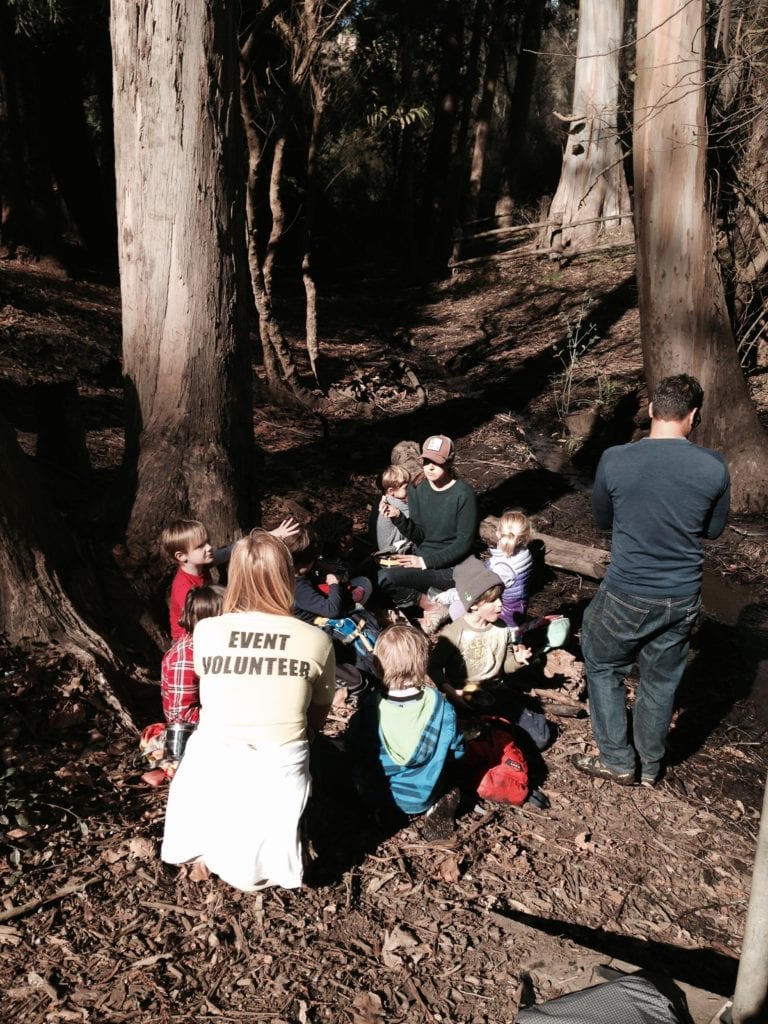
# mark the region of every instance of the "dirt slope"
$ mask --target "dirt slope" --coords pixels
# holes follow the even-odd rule
[[[461,818],[455,839],[441,847],[424,844],[415,825],[391,836],[381,835],[340,792],[319,794],[308,826],[315,858],[303,891],[240,895],[215,880],[193,883],[157,860],[166,792],[145,787],[133,741],[118,733],[106,709],[73,669],[48,651],[24,658],[5,647],[0,654],[0,727],[3,733],[0,975],[10,1018],[22,1021],[462,1021],[492,1024],[513,1019],[520,979],[530,973],[538,999],[583,985],[593,964],[619,956],[727,994],[733,986],[765,774],[766,531],[764,522],[737,520],[707,552],[710,613],[702,619],[672,741],[671,768],[657,790],[624,790],[580,776],[568,766],[569,755],[589,747],[588,719],[560,718],[558,739],[544,757],[549,811],[486,806]],[[326,300],[321,313],[326,381],[346,403],[326,424],[284,408],[257,408],[255,427],[262,446],[265,520],[299,506],[314,514],[330,510],[351,516],[359,533],[365,530],[376,475],[395,441],[440,430],[457,438],[459,470],[476,486],[486,512],[524,504],[545,532],[603,546],[608,541],[590,525],[588,485],[601,447],[631,437],[644,421],[632,259],[620,257],[558,269],[546,264],[521,264],[507,277],[403,291],[376,281]],[[118,482],[122,454],[118,297],[113,289],[4,268],[0,273],[0,399],[27,452],[35,451],[39,414],[34,385],[76,380],[94,480],[89,492],[49,467],[57,502],[98,551],[108,552],[121,539],[110,496]],[[594,583],[569,574],[540,574],[532,610],[565,610],[577,628]],[[429,396],[425,409],[403,376],[401,362],[413,369]],[[147,722],[159,716],[158,691],[148,688],[143,705]],[[343,732],[350,708],[335,709],[331,731]],[[569,399],[564,390],[568,354],[575,354]],[[754,378],[755,399],[768,405],[761,379]],[[556,689],[564,680],[558,673],[538,685]],[[566,672],[579,672],[573,657],[558,664]]]

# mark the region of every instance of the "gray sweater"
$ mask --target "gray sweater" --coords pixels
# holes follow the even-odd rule
[[[410,553],[413,549],[413,545],[401,532],[397,527],[394,521],[378,513],[375,526],[376,534],[376,546],[378,551],[401,554]],[[407,502],[397,498],[389,497],[388,502],[399,510],[400,514],[407,518],[409,514]]]

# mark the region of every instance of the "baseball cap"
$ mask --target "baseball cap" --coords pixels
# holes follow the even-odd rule
[[[441,465],[452,459],[454,455],[454,445],[451,439],[444,435],[435,435],[426,439],[422,447],[422,453],[420,457],[422,461],[427,460],[435,463]]]

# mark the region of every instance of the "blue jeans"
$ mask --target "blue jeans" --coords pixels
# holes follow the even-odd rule
[[[682,597],[658,598],[627,594],[611,588],[604,581],[584,615],[581,640],[587,675],[592,731],[603,763],[616,772],[634,771],[636,748],[643,775],[655,777],[660,769],[665,750],[666,738],[673,711],[675,694],[686,667],[692,629],[700,608],[700,594]],[[640,680],[633,712],[634,749],[628,742],[625,679],[637,659],[640,671]]]

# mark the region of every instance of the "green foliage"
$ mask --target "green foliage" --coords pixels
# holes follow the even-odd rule
[[[409,126],[418,124],[425,125],[429,119],[429,113],[426,107],[419,106],[406,109],[400,106],[391,111],[387,105],[383,105],[365,115],[368,126],[376,130],[392,130],[403,131]]]

